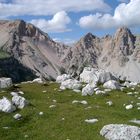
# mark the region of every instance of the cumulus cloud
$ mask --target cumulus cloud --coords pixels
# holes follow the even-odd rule
[[[113,16],[110,14],[102,14],[98,13],[93,15],[92,14],[87,16],[81,17],[79,21],[79,25],[83,28],[92,29],[107,29],[116,27],[125,26],[131,27],[135,26],[139,26],[140,24],[140,6],[140,0],[131,0],[128,4],[124,3],[122,3],[117,7],[116,8]]]
[[[71,30],[67,28],[67,26],[71,21],[70,17],[69,17],[65,11],[61,11],[61,12],[56,13],[51,20],[41,19],[34,19],[29,22],[33,24],[45,32],[54,32],[52,33],[57,32],[64,32],[69,31]]]
[[[130,1],[128,0],[118,0],[118,2],[126,3]]]
[[[69,38],[62,38],[64,39],[60,38],[54,38],[52,39],[56,42],[63,43],[67,45],[71,45],[75,43],[77,41]]]
[[[0,17],[20,16],[25,15],[52,15],[60,11],[72,12],[89,11],[99,10],[100,11],[106,11],[110,10],[110,6],[105,3],[104,0],[86,0],[81,2],[81,0],[70,0],[72,1],[65,0],[12,0],[12,2],[4,3],[4,0],[0,0]]]

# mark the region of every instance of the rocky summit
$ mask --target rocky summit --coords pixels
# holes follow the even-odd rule
[[[59,75],[63,69],[60,59],[62,56],[66,47],[53,41],[46,33],[42,32],[42,31],[31,24],[29,24],[21,20],[10,21],[4,20],[5,21],[0,21],[0,51],[3,52],[7,53],[9,58],[16,59],[20,64],[20,68],[21,67],[28,70],[26,70],[29,75],[25,74],[29,77],[33,77],[34,74],[37,77],[42,77],[50,80],[51,79],[55,79],[57,75]],[[19,64],[15,63],[16,62],[11,62],[12,66],[10,67],[14,67],[14,63],[19,68]],[[19,70],[14,74],[16,78],[17,74],[18,75],[17,73],[23,73],[23,71]],[[3,60],[6,58],[2,58]],[[28,72],[29,70],[30,68],[30,72]],[[7,74],[8,76],[8,71]]]
[[[107,35],[104,37],[100,38],[89,33],[80,39],[74,46],[74,47],[69,48],[69,50],[66,55],[63,59],[63,62],[66,64],[67,72],[73,75],[74,76],[79,76],[79,74],[83,69],[85,66],[89,66],[100,69],[103,69],[112,73],[123,80],[128,80],[133,81],[140,82],[140,77],[139,73],[140,69],[140,37],[138,36],[133,35],[129,29],[125,27],[122,27],[117,30],[114,36]]]
[[[47,33],[45,33],[33,25],[25,22],[21,20],[10,21],[6,20],[2,20],[0,23],[0,54],[5,53],[6,58],[0,58],[0,64],[2,68],[0,72],[1,77],[5,76],[11,77],[15,81],[21,81],[32,80],[36,77],[40,77],[44,79],[50,80],[54,80],[57,76],[62,74],[66,72],[72,76],[78,78],[85,67],[90,67],[110,72],[118,78],[122,80],[126,80],[136,82],[140,82],[140,37],[132,34],[130,30],[125,27],[119,28],[116,32],[114,36],[107,35],[104,37],[100,38],[90,33],[87,34],[83,37],[76,43],[70,47],[61,43],[57,43],[50,38]],[[20,76],[24,73],[24,77]],[[10,65],[8,69],[7,64]]]

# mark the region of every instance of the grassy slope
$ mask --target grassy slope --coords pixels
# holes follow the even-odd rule
[[[122,92],[118,91],[114,91],[108,96],[95,95],[90,97],[83,97],[79,94],[69,90],[61,92],[58,92],[58,84],[49,84],[45,86],[36,84],[25,84],[20,86],[22,91],[26,92],[24,96],[28,99],[32,105],[27,107],[22,110],[19,110],[11,114],[0,113],[0,140],[22,140],[26,139],[33,140],[65,140],[68,138],[71,140],[103,140],[104,138],[100,136],[99,132],[102,127],[107,124],[114,123],[118,123],[133,124],[128,122],[129,120],[135,118],[140,119],[140,109],[139,111],[135,108],[131,110],[126,110],[123,106],[124,103],[129,103],[133,100],[135,105],[139,100],[134,96],[126,95],[126,91]],[[77,99],[78,100],[84,100],[88,101],[88,105],[82,105],[72,104],[72,101]],[[98,118],[99,122],[92,124],[88,124],[84,122],[85,119],[89,119],[91,118]],[[12,116],[16,113],[20,113],[23,117],[23,119],[19,121],[14,120]],[[113,100],[114,105],[110,107],[105,104],[109,100]],[[9,91],[4,93],[0,93],[0,97],[4,96],[9,97]],[[53,104],[56,104],[56,108],[50,109],[49,106]],[[39,116],[38,113],[41,111],[45,112],[43,116]],[[1,127],[8,126],[11,128],[6,130]],[[87,110],[84,109],[89,106],[93,107]],[[52,102],[53,99],[57,100],[57,103]],[[47,90],[47,93],[43,93],[42,90]],[[24,138],[24,135],[28,135],[28,138]],[[63,122],[62,118],[66,118]]]

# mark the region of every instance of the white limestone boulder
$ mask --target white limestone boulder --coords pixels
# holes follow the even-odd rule
[[[57,83],[61,83],[65,81],[66,80],[71,79],[71,75],[65,74],[61,75],[56,78],[56,80]]]
[[[72,90],[76,89],[77,89],[77,90],[81,88],[82,86],[81,82],[75,79],[69,79],[67,80],[66,80],[62,82],[60,87],[62,88],[60,89],[74,89]]]
[[[111,80],[115,80],[116,82],[117,78],[109,72],[101,71],[99,74],[99,81],[98,82],[102,84],[103,84],[108,81]]]
[[[32,81],[33,82],[41,84],[43,83],[43,80],[41,78],[37,78]]]
[[[3,77],[4,78],[0,78],[0,88],[6,88],[12,86],[12,79],[11,78],[7,78]]]
[[[133,126],[122,124],[110,124],[105,126],[101,129],[100,134],[106,138],[104,139],[111,140],[140,140],[140,128],[135,126]]]
[[[86,119],[85,122],[93,124],[94,123],[98,122],[98,119]]]
[[[20,114],[16,114],[12,117],[16,120],[20,120],[22,117],[22,115]]]
[[[109,72],[107,72],[101,69],[92,68],[88,67],[85,67],[83,71],[80,75],[80,81],[86,83],[101,83],[102,84],[110,80],[117,80],[117,79],[114,75]]]
[[[26,106],[28,105],[28,101],[23,97],[19,96],[13,96],[12,99],[13,104],[16,106],[18,107],[16,108],[22,109]]]
[[[110,80],[105,83],[103,85],[104,88],[113,89],[120,89],[120,85],[117,81],[113,80]]]
[[[16,108],[12,103],[12,102],[5,97],[2,98],[4,99],[0,99],[0,111],[7,113],[10,113],[16,110]]]
[[[94,91],[94,87],[89,84],[87,84],[82,90],[82,96],[93,95]]]

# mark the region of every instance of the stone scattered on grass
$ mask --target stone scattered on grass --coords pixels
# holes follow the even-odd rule
[[[1,100],[0,98],[0,111],[7,113],[10,113],[16,110],[16,108],[10,100],[5,97],[4,96]]]
[[[44,83],[41,78],[37,78],[32,81],[33,82],[41,84]]]
[[[22,91],[18,91],[19,94],[24,95],[24,92]]]
[[[16,108],[22,109],[26,106],[28,105],[28,101],[23,97],[19,96],[13,96],[12,99],[13,104],[16,106],[18,107]]]
[[[73,91],[77,93],[80,93],[82,91],[80,90],[74,89]]]
[[[79,103],[85,105],[89,104],[88,103],[87,101],[83,100],[81,101],[76,100],[72,101],[72,104]]]
[[[48,91],[44,90],[41,92],[45,93]]]
[[[131,104],[129,105],[127,105],[125,106],[126,110],[129,110],[133,108],[133,105]]]
[[[140,126],[140,120],[134,119],[132,120],[128,121],[134,123],[136,124],[139,124]]]
[[[101,129],[100,134],[106,138],[104,139],[111,140],[140,140],[140,128],[135,126],[128,125],[122,124],[110,124],[105,126]]]
[[[127,95],[133,95],[133,93],[132,92],[128,92]]]
[[[111,101],[109,101],[105,103],[108,105],[111,106],[113,105],[113,102]]]
[[[52,102],[56,103],[57,101],[56,100],[52,100]]]
[[[10,95],[13,96],[18,96],[18,93],[16,92],[11,92]]]
[[[1,128],[8,130],[6,129],[10,129],[10,127],[6,126],[4,127]]]
[[[104,89],[105,88],[112,89],[120,89],[120,86],[118,82],[114,80],[110,80],[106,82],[103,84]]]
[[[93,95],[94,91],[94,88],[96,87],[94,87],[89,84],[87,84],[82,90],[82,96]]]
[[[93,107],[89,106],[84,109],[86,110],[91,109]]]
[[[89,123],[93,123],[91,124],[98,122],[98,119],[86,119],[85,122]]]
[[[20,114],[16,114],[12,117],[16,120],[20,120],[22,117],[22,115]]]
[[[39,112],[39,114],[41,117],[44,113],[43,112]]]
[[[50,105],[49,108],[55,108],[57,106],[55,105]]]
[[[105,94],[106,92],[105,91],[97,90],[95,93],[96,95]]]

